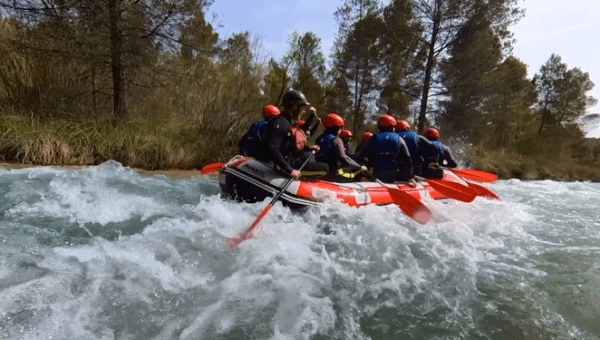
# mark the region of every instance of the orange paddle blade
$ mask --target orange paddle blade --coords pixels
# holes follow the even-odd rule
[[[488,183],[494,182],[498,177],[496,174],[472,169],[448,169],[457,175],[465,179],[481,182]]]
[[[204,174],[209,174],[220,170],[226,163],[224,162],[217,162],[215,163],[211,163],[206,165],[201,168],[201,174],[206,175]]]
[[[424,179],[431,187],[440,193],[448,197],[453,198],[460,201],[467,202],[471,202],[476,198],[477,194],[474,189],[466,185],[452,181],[441,179]]]
[[[388,189],[391,197],[394,201],[404,213],[416,221],[421,224],[425,224],[433,220],[433,216],[429,208],[420,200],[406,192],[399,189],[389,188]]]
[[[500,200],[499,196],[497,196],[494,192],[487,188],[483,186],[470,182],[468,182],[469,187],[470,187],[476,191],[477,196]]]

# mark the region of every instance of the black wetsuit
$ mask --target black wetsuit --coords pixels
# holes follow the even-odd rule
[[[276,169],[280,170],[287,174],[291,174],[292,170],[297,169],[301,166],[305,159],[302,151],[296,149],[295,142],[290,129],[291,125],[291,116],[287,111],[282,111],[281,114],[270,119],[265,129],[263,139],[256,158],[267,163],[273,163]],[[324,176],[329,170],[327,164],[313,161],[309,161],[301,171],[303,176]]]
[[[358,171],[360,170],[361,166],[352,159],[347,153],[342,140],[331,132],[326,130],[322,135],[317,138],[317,144],[321,148],[316,157],[317,161],[326,162],[329,167],[329,172],[324,179],[330,180],[336,182],[350,182],[354,181]],[[350,171],[344,171],[343,167],[349,167]]]

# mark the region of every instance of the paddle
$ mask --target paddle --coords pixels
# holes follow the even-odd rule
[[[231,248],[234,249],[238,246],[239,243],[252,237],[253,235],[253,231],[258,225],[262,219],[268,212],[289,186],[295,178],[291,177],[284,183],[284,185],[271,201],[261,212],[251,225],[251,226],[238,236],[230,237],[225,239],[226,244]],[[312,157],[315,153],[314,149],[298,170],[302,170]]]
[[[201,174],[204,175],[212,173],[220,170],[226,163],[224,162],[214,162],[216,163],[211,163],[203,166],[201,169]]]
[[[421,201],[415,197],[397,188],[392,188],[388,187],[382,182],[371,174],[367,172],[362,172],[368,177],[386,188],[394,202],[404,213],[414,220],[421,224],[425,224],[434,219],[433,216],[429,208]]]
[[[431,187],[440,193],[451,198],[468,203],[473,201],[477,195],[476,191],[472,188],[463,184],[447,180],[441,179],[429,179],[416,176],[414,177],[418,179],[426,181]]]
[[[476,191],[477,196],[500,200],[499,196],[497,196],[494,192],[489,189],[485,187],[467,180],[466,182],[468,183],[469,187],[470,187]]]
[[[498,177],[496,174],[472,169],[463,169],[445,168],[451,171],[455,174],[465,179],[481,182],[488,183],[494,182]]]

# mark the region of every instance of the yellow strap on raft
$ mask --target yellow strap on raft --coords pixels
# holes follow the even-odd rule
[[[339,168],[337,172],[339,176],[351,179],[356,177],[356,176],[362,171],[358,170],[355,172],[345,172],[343,168]]]

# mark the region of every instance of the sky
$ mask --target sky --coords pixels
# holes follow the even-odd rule
[[[596,85],[588,94],[600,100],[600,0],[521,0],[518,7],[526,9],[525,17],[510,29],[517,40],[512,54],[527,65],[530,79],[550,57],[553,53],[560,56],[569,69],[578,68],[589,74],[590,78]],[[265,53],[278,59],[288,50],[287,40],[291,32],[295,29],[302,33],[310,30],[322,39],[322,50],[328,57],[337,31],[337,24],[333,14],[343,1],[339,0],[216,0],[209,10],[207,18],[217,30],[221,38],[226,38],[232,34],[248,31],[255,37],[260,37]],[[600,104],[596,104],[586,113],[600,113]]]

